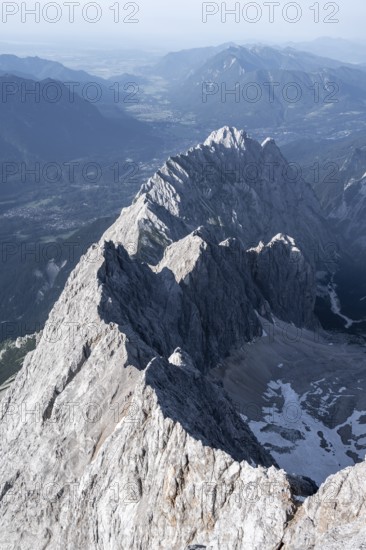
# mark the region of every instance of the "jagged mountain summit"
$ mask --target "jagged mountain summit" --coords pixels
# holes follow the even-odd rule
[[[234,128],[225,127],[212,133],[203,144],[191,149],[185,154],[170,158],[164,166],[142,187],[133,204],[107,233],[106,238],[114,238],[128,247],[130,251],[151,262],[155,262],[161,258],[165,246],[183,237],[201,226],[207,227],[217,240],[232,237],[239,238],[245,247],[256,246],[261,240],[268,242],[277,234],[282,233],[290,235],[296,240],[312,265],[322,260],[322,245],[326,245],[331,237],[326,230],[319,204],[311,188],[284,158],[273,140],[267,139],[262,145]],[[121,232],[121,221],[126,230]]]
[[[80,261],[50,315],[36,349],[27,356],[22,369],[2,401],[0,456],[0,538],[9,548],[142,549],[177,550],[200,547],[217,550],[297,548],[306,535],[315,548],[330,548],[332,523],[311,522],[324,504],[310,499],[298,509],[303,499],[317,491],[310,474],[304,478],[280,469],[270,453],[258,441],[220,383],[209,375],[231,351],[264,335],[263,323],[272,324],[278,319],[297,327],[317,327],[314,311],[317,272],[324,269],[324,250],[329,234],[318,203],[309,185],[300,178],[285,177],[290,168],[272,140],[259,144],[234,128],[224,128],[210,135],[206,142],[172,159],[145,184],[130,207]],[[364,506],[349,512],[342,496],[337,514],[356,522],[364,516]],[[340,474],[342,487],[352,486],[353,475]],[[275,170],[267,175],[266,165]]]

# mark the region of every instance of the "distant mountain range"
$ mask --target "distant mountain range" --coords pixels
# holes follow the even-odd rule
[[[337,59],[320,55],[318,50],[317,54],[307,52],[295,47],[277,48],[264,45],[255,45],[241,46],[230,42],[217,47],[201,48],[170,53],[163,57],[154,67],[154,72],[163,76],[174,77],[183,80],[191,76],[192,71],[200,70],[206,63],[213,64],[231,54],[235,54],[245,70],[248,72],[261,69],[272,70],[278,69],[287,70],[313,71],[323,67],[336,68],[345,63]]]
[[[349,127],[357,119],[358,128],[366,123],[364,111],[365,104],[366,72],[351,65],[288,48],[282,51],[267,47],[229,47],[211,57],[197,69],[191,71],[176,85],[172,84],[168,94],[171,105],[184,112],[193,114],[197,123],[207,127],[221,125],[227,123],[244,126],[254,132],[273,132],[283,140],[285,135],[309,133],[322,133],[332,135]]]
[[[13,74],[25,78],[37,80],[41,80],[49,78],[60,81],[89,82],[103,82],[104,80],[97,76],[93,76],[82,70],[74,70],[66,67],[60,63],[52,60],[48,60],[37,57],[19,57],[15,55],[7,54],[0,54],[0,73],[5,74]]]
[[[289,47],[277,48],[266,46],[238,46],[234,44],[224,44],[217,47],[198,48],[169,53],[152,66],[142,67],[138,74],[124,73],[105,80],[82,71],[73,71],[56,62],[37,58],[20,58],[9,55],[0,55],[0,71],[21,75],[32,75],[33,80],[49,78],[64,82],[75,81],[81,84],[95,82],[102,91],[102,97],[95,105],[106,116],[115,118],[127,110],[132,116],[148,120],[148,111],[161,112],[160,120],[168,123],[173,119],[192,122],[201,134],[215,127],[230,124],[244,126],[256,136],[272,134],[282,143],[293,140],[305,133],[309,135],[319,133],[335,136],[351,127],[353,131],[360,130],[366,123],[364,112],[366,81],[366,72],[363,67]],[[116,107],[113,86],[117,86],[120,94],[118,111]],[[128,93],[133,94],[133,101],[123,100]],[[80,94],[81,87],[74,89]]]
[[[188,77],[209,59],[227,48],[236,45],[233,43],[231,44],[223,44],[216,47],[206,47],[183,50],[169,53],[159,60],[150,70],[151,74],[156,74],[167,79],[171,82],[177,81],[181,81]]]
[[[310,52],[292,47],[273,47],[265,45],[240,46],[231,43],[218,46],[172,52],[164,56],[156,64],[140,68],[136,75],[131,74],[116,76],[117,82],[127,78],[139,87],[139,104],[125,106],[133,115],[145,121],[175,123],[174,132],[184,135],[188,127],[194,129],[197,140],[216,127],[228,124],[245,127],[258,139],[270,135],[274,136],[281,145],[307,136],[311,137],[315,135],[338,139],[343,133],[360,131],[366,126],[365,105],[366,73],[364,65],[335,59],[330,56]]]

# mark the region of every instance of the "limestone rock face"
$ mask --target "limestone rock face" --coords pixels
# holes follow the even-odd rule
[[[287,529],[282,546],[283,550],[304,549],[318,549],[335,550],[341,548],[348,548],[352,550],[359,550],[365,547],[366,533],[366,485],[365,481],[366,463],[362,463],[346,469],[328,478],[315,495],[307,499]]]
[[[96,348],[82,368],[99,372],[100,380],[94,382],[99,388],[98,394],[79,391],[77,375],[68,390],[68,403],[74,403],[71,423],[69,407],[60,399],[51,418],[39,429],[38,442],[23,448],[23,458],[15,448],[11,471],[2,491],[2,525],[9,548],[59,547],[76,548],[181,548],[192,542],[204,543],[219,548],[242,546],[275,548],[281,539],[286,522],[294,510],[290,485],[284,473],[273,467],[271,457],[262,449],[219,388],[207,383],[203,376],[180,357],[180,366],[157,358],[151,361],[145,371],[136,375],[135,369],[127,366],[118,381],[123,386],[112,399],[104,394],[106,375],[112,371],[113,358],[108,357],[108,366],[97,358]],[[26,424],[22,428],[34,436],[34,426]],[[129,396],[128,387],[134,377],[133,394]],[[180,353],[178,349],[172,358],[175,363]],[[255,525],[260,522],[260,531]]]
[[[271,322],[272,314],[301,327],[313,323],[314,277],[327,237],[327,228],[312,190],[302,180],[289,185],[282,175],[266,176],[262,169],[269,163],[288,166],[273,141],[261,145],[234,129],[224,128],[211,135],[205,143],[170,161],[143,187],[131,207],[123,211],[119,220],[85,255],[71,275],[62,294],[51,313],[35,350],[27,355],[24,366],[1,402],[0,479],[0,540],[9,549],[147,549],[178,550],[190,548],[274,550],[302,539],[304,511],[317,515],[311,497],[297,513],[300,500],[316,490],[311,480],[285,474],[255,437],[219,383],[211,380],[210,373],[236,346],[262,335],[261,316]],[[254,178],[244,173],[251,164],[262,171]],[[336,513],[344,519],[352,513],[342,503]],[[318,527],[314,526],[307,536],[316,541]],[[320,252],[315,260],[312,253],[315,246]]]

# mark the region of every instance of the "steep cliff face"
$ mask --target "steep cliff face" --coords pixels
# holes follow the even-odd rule
[[[363,261],[365,255],[366,243],[365,237],[366,187],[366,145],[353,144],[345,151],[335,149],[335,150],[328,160],[327,168],[332,168],[333,172],[331,176],[319,181],[315,187],[318,195],[331,224],[342,240],[344,254],[349,253],[354,259]]]
[[[119,220],[81,260],[52,311],[36,349],[28,355],[23,368],[2,401],[0,456],[0,538],[9,548],[138,549],[156,548],[179,550],[200,545],[218,549],[278,549],[302,497],[315,492],[311,481],[280,471],[270,454],[260,445],[219,382],[213,382],[210,373],[232,349],[263,334],[262,318],[271,324],[273,315],[300,326],[313,325],[314,274],[319,265],[328,233],[312,191],[302,180],[290,185],[279,176],[236,181],[232,171],[237,163],[241,172],[252,162],[287,164],[271,140],[261,146],[234,129],[225,128],[211,135],[206,143],[167,163],[142,189],[131,207],[123,211]],[[209,163],[211,172],[202,180],[201,165]]]
[[[366,247],[365,231],[366,193],[366,148],[364,147],[354,151],[346,160],[340,170],[340,174],[336,198],[333,204],[329,198],[330,205],[328,205],[329,217],[350,248],[352,253],[362,253],[361,257],[363,258]]]
[[[293,238],[279,233],[270,242],[265,245],[261,242],[257,247],[248,251],[252,260],[252,271],[254,280],[263,295],[270,305],[274,314],[281,319],[286,319],[298,326],[314,326],[314,317],[313,313],[316,296],[316,283],[313,270],[296,244]]]

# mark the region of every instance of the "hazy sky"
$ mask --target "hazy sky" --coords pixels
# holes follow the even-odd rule
[[[321,36],[343,37],[353,40],[364,40],[364,29],[366,18],[366,0],[343,0],[339,2],[304,0],[293,2],[282,0],[275,2],[264,1],[250,2],[201,2],[197,0],[138,0],[134,2],[116,2],[112,0],[102,0],[95,2],[80,0],[71,6],[72,1],[56,2],[40,0],[39,22],[35,23],[35,16],[25,11],[34,9],[36,2],[1,2],[1,40],[55,43],[101,47],[113,45],[124,48],[140,48],[175,49],[234,41],[241,43],[254,40],[280,42],[296,40],[309,40]],[[236,4],[236,15],[228,15],[225,22],[225,10],[233,10]],[[74,21],[69,23],[70,13],[74,8]],[[137,22],[123,22],[124,17]],[[99,19],[94,24],[90,21],[94,19]],[[202,21],[206,13],[206,22]]]

